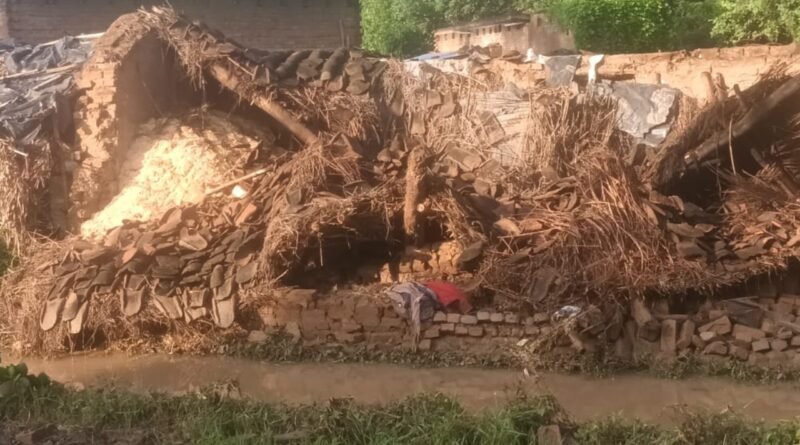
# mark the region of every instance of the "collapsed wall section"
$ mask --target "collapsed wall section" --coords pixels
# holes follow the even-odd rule
[[[733,89],[735,84],[742,91],[754,86],[772,66],[786,64],[788,72],[800,72],[800,45],[795,43],[787,45],[756,45],[740,47],[700,49],[692,51],[680,51],[656,53],[605,55],[596,68],[597,79],[632,81],[645,84],[662,84],[678,90],[702,104],[715,99],[714,87],[721,87],[725,90]],[[522,63],[518,60],[505,60],[497,57],[480,67],[480,71],[489,72],[502,83],[511,82],[523,90],[536,89],[547,77],[547,67],[545,63]],[[445,71],[470,76],[479,70],[471,59],[466,57],[461,59],[427,60],[424,63]],[[586,80],[590,73],[590,55],[584,55],[574,75]],[[421,62],[407,62],[412,66]]]
[[[179,93],[184,87],[180,80],[174,55],[156,34],[137,21],[134,13],[119,18],[97,42],[92,56],[78,76],[78,85],[82,93],[76,105],[76,147],[73,180],[70,192],[70,226],[75,227],[99,210],[119,191],[118,174],[123,157],[117,155],[128,149],[136,135],[138,125],[151,118],[163,116],[179,106]]]

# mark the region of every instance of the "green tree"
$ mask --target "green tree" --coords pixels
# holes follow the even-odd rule
[[[446,24],[451,24],[507,14],[514,12],[518,9],[519,0],[496,0],[492,1],[470,0],[433,0],[435,10],[438,17]]]
[[[521,11],[548,13],[573,32],[578,48],[607,53],[660,51],[714,46],[720,42],[730,44],[757,42],[762,43],[777,43],[800,39],[800,0],[494,0],[361,0],[363,41],[366,48],[386,54],[404,56],[423,53],[432,49],[434,29],[463,22]]]
[[[432,49],[433,33],[437,28],[489,17],[508,14],[543,0],[497,0],[493,1],[479,0],[361,0],[361,13],[363,40],[364,46],[371,50],[390,55],[403,56],[422,53]]]
[[[430,0],[361,0],[361,21],[364,46],[371,50],[390,55],[400,56],[424,52],[431,48],[433,31],[441,22]]]
[[[720,13],[714,21],[713,35],[730,44],[751,43],[785,43],[795,39],[800,39],[800,0],[719,0]]]
[[[554,6],[553,12],[560,21],[572,30],[578,47],[589,50],[605,52],[625,52],[650,51],[669,48],[672,31],[672,22],[671,17],[673,6],[671,0],[563,0]]]
[[[670,49],[687,49],[704,48],[716,46],[718,42],[712,35],[713,24],[719,10],[718,0],[676,0],[672,20],[673,25]]]

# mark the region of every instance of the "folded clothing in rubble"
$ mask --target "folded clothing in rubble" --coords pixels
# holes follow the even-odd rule
[[[419,335],[421,322],[432,319],[436,310],[449,307],[457,304],[461,310],[468,308],[469,304],[466,297],[458,287],[451,283],[435,281],[425,283],[407,282],[396,284],[385,291],[398,315],[410,321],[415,335]]]

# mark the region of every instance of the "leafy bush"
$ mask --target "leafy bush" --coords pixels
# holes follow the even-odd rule
[[[506,14],[516,11],[546,12],[553,16],[564,26],[572,30],[578,48],[607,53],[644,52],[716,46],[719,42],[731,44],[756,42],[761,43],[780,43],[800,38],[800,0],[498,0],[490,2],[482,0],[361,0],[362,30],[365,47],[382,53],[400,56],[423,53],[432,49],[433,33],[437,28],[478,19]]]
[[[372,51],[398,56],[414,55],[429,51],[433,46],[433,33],[437,28],[488,17],[506,14],[515,10],[517,3],[530,0],[498,0],[490,2],[482,0],[361,0],[361,20],[364,46]]]
[[[29,374],[26,364],[4,366],[0,367],[0,419],[10,409],[17,407],[22,401],[30,399],[36,391],[50,386],[51,382],[49,378],[44,374],[40,374],[36,376]]]
[[[560,21],[573,31],[577,47],[584,49],[611,53],[649,51],[670,48],[670,37],[672,33],[671,4],[670,0],[564,0],[554,7],[554,13]]]
[[[752,43],[785,43],[795,39],[800,39],[800,0],[719,0],[720,14],[715,18],[712,34],[729,44]]]
[[[434,12],[441,21],[446,25],[450,25],[468,21],[507,14],[513,12],[518,9],[519,0],[496,0],[492,1],[478,0],[432,0]]]
[[[712,35],[714,20],[719,11],[718,0],[679,0],[675,2],[672,17],[672,35],[669,49],[687,49],[706,48],[715,46],[719,43]]]
[[[370,50],[385,54],[399,56],[425,52],[431,47],[432,35],[435,25],[431,20],[432,13],[429,2],[424,0],[361,0],[361,24],[363,36],[363,45]]]

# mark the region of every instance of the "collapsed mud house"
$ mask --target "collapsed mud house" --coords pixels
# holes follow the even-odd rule
[[[208,343],[229,332],[283,329],[298,338],[394,346],[412,332],[411,344],[422,349],[444,348],[455,339],[457,344],[526,345],[528,353],[565,346],[579,352],[612,348],[618,355],[698,353],[763,358],[767,350],[784,355],[794,343],[800,284],[793,275],[771,280],[767,274],[787,268],[800,249],[800,229],[796,201],[800,79],[786,64],[773,67],[749,88],[728,93],[721,84],[709,83],[714,98],[702,107],[678,90],[658,85],[633,87],[620,81],[579,86],[573,79],[579,57],[570,56],[545,65],[545,76],[523,89],[505,84],[489,62],[466,75],[380,58],[356,49],[284,51],[261,51],[241,47],[214,30],[161,7],[121,17],[94,44],[92,53],[60,97],[75,107],[66,117],[56,106],[21,119],[38,124],[36,151],[18,150],[26,141],[7,131],[0,180],[13,199],[1,211],[0,220],[22,253],[22,264],[2,282],[2,316],[8,343],[39,352],[155,341],[168,336]],[[415,329],[408,329],[406,306],[393,311],[378,282],[411,281],[456,282],[472,303],[414,318]],[[57,201],[51,182],[62,184],[61,216],[41,215],[39,203]],[[31,241],[31,235],[60,232],[76,234],[59,241]],[[44,74],[75,69],[76,65],[50,66]],[[705,297],[749,297],[753,298],[708,302]]]

